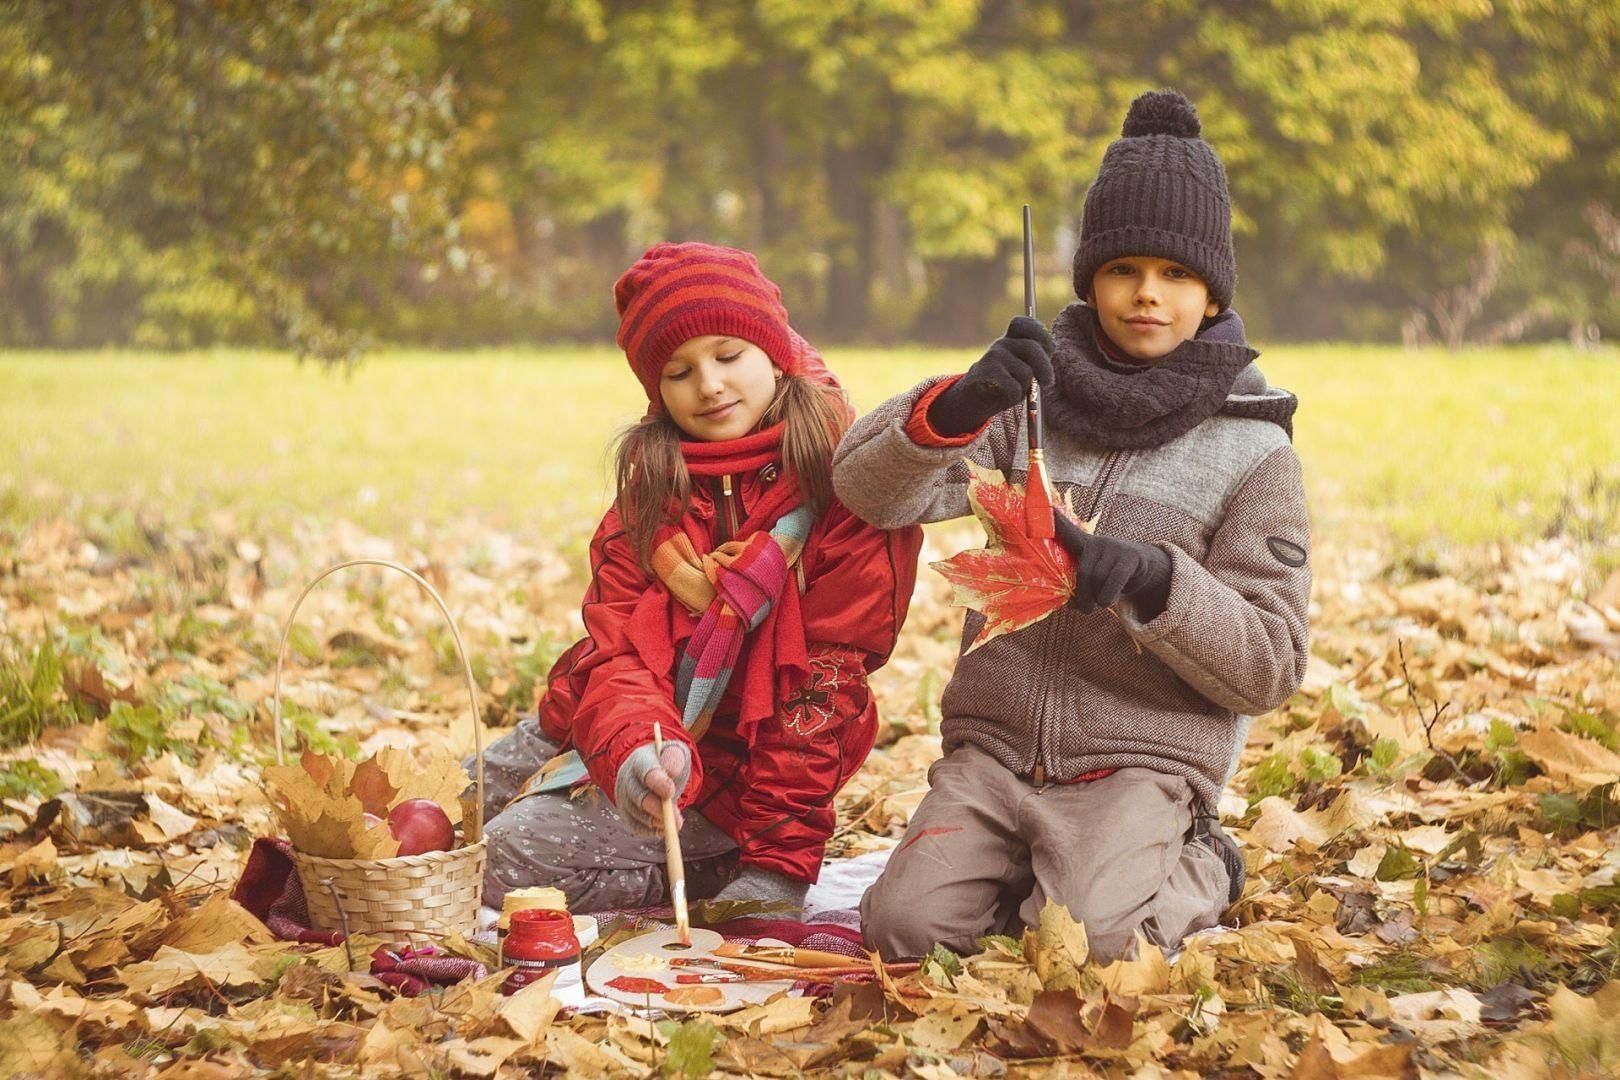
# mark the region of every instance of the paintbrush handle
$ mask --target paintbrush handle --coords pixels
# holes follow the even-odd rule
[[[1050,539],[1056,534],[1052,517],[1053,493],[1044,464],[1044,437],[1039,385],[1032,380],[1026,404],[1026,423],[1028,446],[1028,466],[1025,487],[1026,529],[1033,538]],[[1024,282],[1026,316],[1036,318],[1033,236],[1030,207],[1026,204],[1023,208]]]
[[[679,937],[682,944],[690,946],[690,923],[687,905],[683,855],[681,849],[675,804],[673,798],[663,797],[661,801],[664,840],[666,849],[666,864],[669,878],[671,897]],[[662,768],[662,752],[664,745],[661,732],[661,725],[654,722],[654,738],[655,752]]]

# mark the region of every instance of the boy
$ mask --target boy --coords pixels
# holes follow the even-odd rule
[[[1138,97],[1086,197],[1073,283],[1079,297],[1046,329],[1021,317],[964,376],[930,379],[863,418],[847,435],[835,459],[834,487],[847,507],[882,528],[967,515],[965,456],[1022,483],[1028,461],[1022,404],[1032,379],[1042,382],[1048,472],[1064,501],[1097,527],[1090,535],[1058,513],[1058,538],[1078,558],[1078,587],[1067,609],[961,657],[942,698],[944,756],[930,771],[931,789],[861,910],[867,943],[889,958],[926,954],[936,942],[966,954],[980,936],[1034,925],[1050,899],[1084,922],[1094,955],[1105,962],[1130,952],[1137,931],[1166,948],[1216,922],[1242,889],[1243,863],[1216,821],[1216,802],[1238,759],[1252,716],[1282,705],[1300,685],[1308,658],[1309,530],[1299,462],[1291,446],[1292,394],[1266,386],[1231,303],[1236,274],[1225,173],[1188,100],[1171,90]],[[983,617],[969,612],[962,642],[975,637]]]

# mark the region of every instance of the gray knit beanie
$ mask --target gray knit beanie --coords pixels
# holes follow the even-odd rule
[[[1123,125],[1121,138],[1111,143],[1084,201],[1080,243],[1074,259],[1074,287],[1079,298],[1088,295],[1094,274],[1105,262],[1127,255],[1150,256],[1176,261],[1197,272],[1207,283],[1211,299],[1223,310],[1230,306],[1237,280],[1231,235],[1231,207],[1224,167],[1212,147],[1201,138],[1201,125],[1194,107],[1179,91],[1163,90],[1141,94],[1132,102]]]

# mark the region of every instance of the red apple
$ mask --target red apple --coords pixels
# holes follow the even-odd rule
[[[453,847],[455,838],[452,823],[443,809],[432,800],[419,798],[405,801],[394,807],[388,815],[388,823],[391,833],[399,842],[398,854],[402,856],[449,850]]]

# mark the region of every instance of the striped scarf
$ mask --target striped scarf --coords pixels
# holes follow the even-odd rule
[[[744,641],[779,609],[793,571],[805,549],[814,518],[810,508],[801,504],[791,478],[783,478],[760,500],[743,526],[745,534],[701,555],[687,531],[675,525],[662,530],[650,561],[655,575],[671,597],[698,620],[675,667],[674,702],[694,742],[702,738],[731,681]],[[690,473],[697,476],[722,476],[721,470],[751,471],[774,461],[781,433],[781,426],[727,443],[682,445]],[[576,751],[567,751],[548,762],[527,785],[525,794],[566,790],[587,778],[587,769]],[[761,634],[750,667],[775,666],[774,634]],[[775,515],[768,529],[759,528],[765,515]]]

